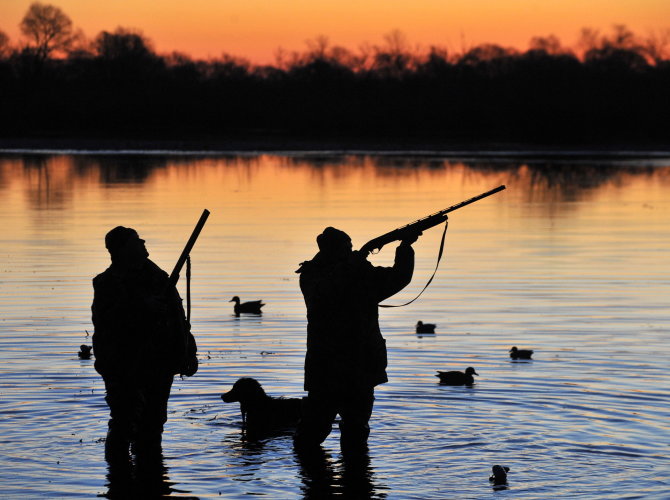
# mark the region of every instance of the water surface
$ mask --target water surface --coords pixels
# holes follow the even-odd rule
[[[164,439],[165,468],[156,477],[173,496],[299,498],[333,495],[378,498],[665,498],[670,488],[669,330],[670,158],[515,158],[511,156],[456,160],[433,155],[318,154],[259,155],[7,154],[0,156],[0,255],[0,488],[2,498],[92,497],[107,493],[111,483],[103,456],[107,416],[103,385],[91,362],[77,359],[78,345],[90,342],[91,278],[108,266],[103,234],[118,224],[135,227],[146,240],[152,259],[169,272],[203,208],[213,212],[193,253],[193,328],[199,347],[200,369],[195,377],[175,381]],[[408,307],[382,310],[380,322],[389,347],[389,383],[379,388],[373,417],[369,462],[350,467],[340,457],[337,428],[325,443],[324,463],[302,468],[294,455],[288,434],[252,444],[241,439],[239,408],[218,398],[240,376],[255,376],[270,394],[301,397],[306,316],[295,269],[316,252],[315,236],[329,224],[349,232],[356,246],[381,233],[501,184],[507,184],[506,191],[451,214],[444,259],[433,283],[419,300]],[[418,293],[434,269],[441,231],[435,228],[417,242],[417,269],[412,284],[388,302],[403,303]],[[473,388],[439,386],[435,370],[462,369],[474,366],[480,375]],[[233,317],[231,296],[266,301],[263,317]],[[509,489],[495,491],[487,481],[493,463],[510,466]],[[537,351],[532,362],[511,362],[506,351],[513,345]],[[417,319],[438,324],[436,336],[417,336],[413,331]],[[390,265],[394,251],[387,247],[371,259],[378,265]]]

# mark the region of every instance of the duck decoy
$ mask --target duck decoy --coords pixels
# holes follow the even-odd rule
[[[473,367],[467,367],[465,372],[455,371],[448,371],[446,372],[438,371],[437,377],[439,377],[441,384],[448,385],[472,385],[474,381],[473,375],[478,375],[478,374]]]
[[[488,480],[495,485],[507,485],[507,472],[509,472],[509,467],[498,465],[494,465],[492,468],[492,474]]]
[[[80,350],[78,353],[78,357],[81,359],[90,359],[91,355],[92,346],[88,346],[88,345],[83,344],[80,346]]]
[[[529,350],[519,349],[515,346],[513,346],[510,350],[509,352],[512,359],[531,359],[532,355],[534,351],[533,350]]]
[[[234,309],[235,315],[240,315],[241,313],[256,314],[262,314],[261,308],[265,305],[261,300],[254,301],[250,301],[241,303],[239,296],[235,296],[228,302],[235,302]]]
[[[435,332],[436,324],[424,323],[422,321],[418,321],[416,325],[416,333],[419,334],[434,334]]]

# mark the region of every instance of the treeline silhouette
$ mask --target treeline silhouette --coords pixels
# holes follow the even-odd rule
[[[138,32],[124,29],[100,33],[91,43],[72,45],[57,58],[58,51],[30,44],[12,49],[0,42],[0,136],[7,137],[110,137],[134,139],[167,139],[251,137],[259,139],[289,137],[367,140],[382,139],[398,144],[415,141],[439,144],[506,142],[553,144],[666,144],[670,130],[670,58],[667,53],[667,41],[641,43],[638,37],[621,25],[608,37],[584,29],[579,56],[552,37],[535,37],[525,52],[486,43],[457,54],[435,47],[423,52],[411,50],[399,31],[388,34],[385,45],[364,48],[357,53],[329,44],[325,37],[316,37],[302,54],[278,52],[275,65],[259,66],[229,55],[209,60],[195,60],[183,54],[158,55],[148,39]]]

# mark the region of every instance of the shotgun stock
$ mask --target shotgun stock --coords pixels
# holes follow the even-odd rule
[[[447,220],[447,214],[505,189],[505,184],[491,190],[451,206],[393,230],[369,241],[358,251],[365,256],[376,250],[380,250],[385,245],[395,241],[400,241],[408,237],[413,234],[418,234],[439,224]]]

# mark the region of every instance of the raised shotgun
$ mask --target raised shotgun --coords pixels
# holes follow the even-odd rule
[[[375,250],[379,250],[388,243],[405,239],[408,235],[422,232],[437,225],[448,219],[447,214],[453,211],[475,202],[505,189],[506,185],[501,185],[491,190],[456,204],[386,233],[371,240],[361,247],[359,252],[366,256]]]

